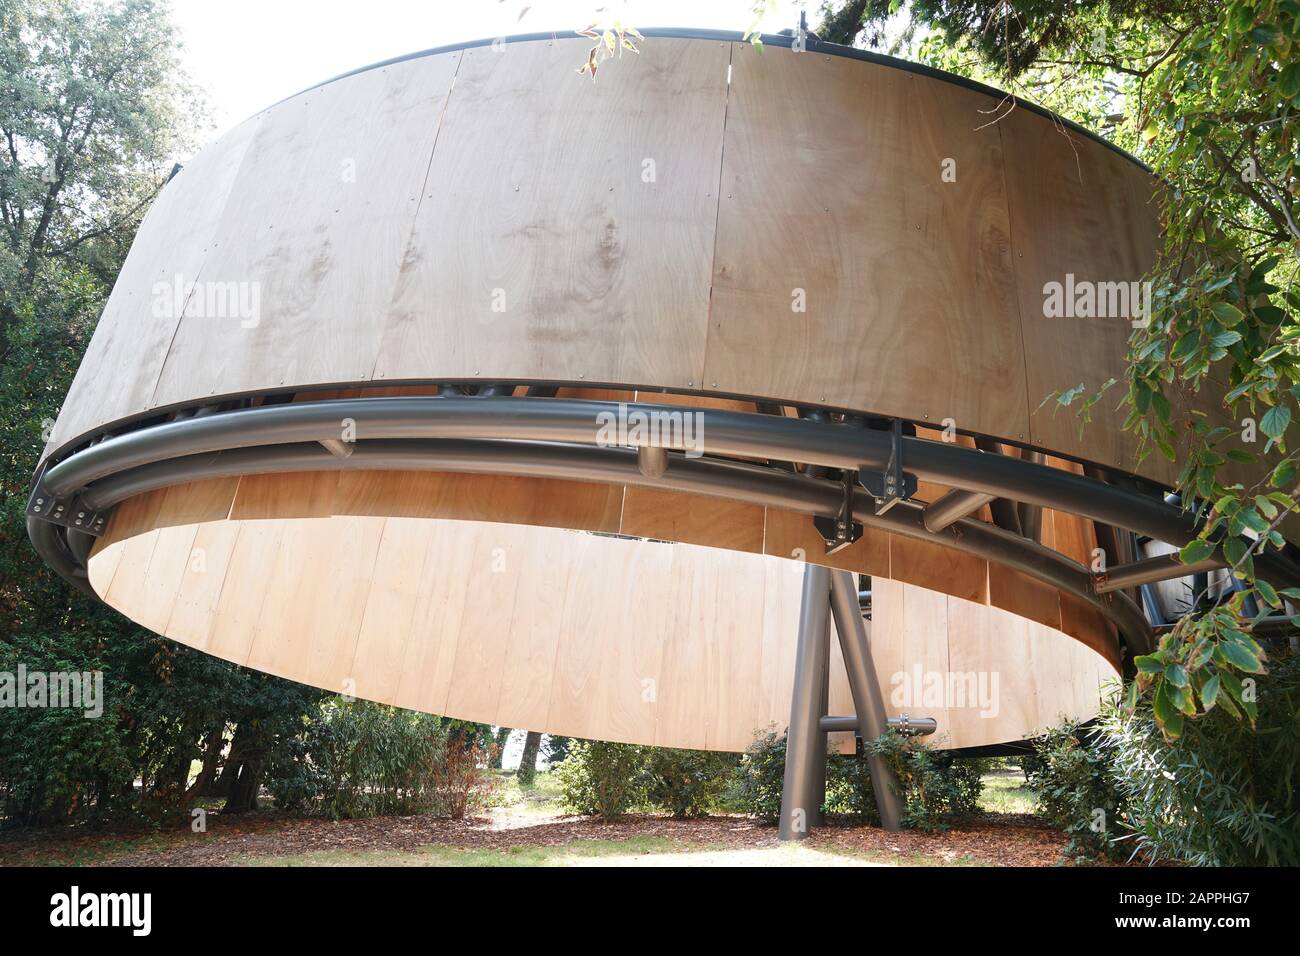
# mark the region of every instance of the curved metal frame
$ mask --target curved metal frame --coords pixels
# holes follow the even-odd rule
[[[71,498],[100,513],[134,495],[198,479],[265,473],[340,470],[414,470],[515,475],[651,487],[721,497],[824,517],[835,517],[844,502],[844,484],[779,467],[730,460],[755,458],[849,471],[887,468],[895,440],[889,432],[805,418],[635,402],[447,394],[415,397],[369,397],[274,405],[182,417],[101,440],[52,463],[39,475],[33,492]],[[983,452],[954,444],[903,436],[900,443],[903,469],[917,477],[967,492],[1061,510],[1180,545],[1197,533],[1192,517],[1162,500],[1029,460]],[[1088,602],[1116,626],[1133,654],[1147,652],[1153,643],[1151,625],[1130,597],[1107,587],[1082,565],[1026,537],[965,516],[936,527],[931,506],[901,500],[885,512],[864,488],[851,494],[852,518],[860,524],[931,542],[1013,568]],[[661,469],[643,469],[638,448],[599,446],[602,417],[623,415],[703,415],[696,458],[669,453]],[[72,528],[65,539],[56,523],[29,518],[29,537],[50,566],[91,595],[84,568],[92,537]],[[1264,553],[1256,561],[1261,573],[1288,584],[1300,583],[1300,570],[1278,553]],[[321,442],[337,443],[346,421],[358,438],[343,457]]]

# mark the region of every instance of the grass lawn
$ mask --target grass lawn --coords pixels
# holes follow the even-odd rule
[[[980,809],[990,813],[1021,814],[1032,814],[1036,812],[1037,796],[1026,782],[1023,773],[1018,770],[999,770],[982,776],[983,788],[980,799]]]
[[[411,851],[342,852],[328,851],[295,856],[250,858],[242,863],[261,866],[493,866],[523,867],[624,866],[853,866],[887,865],[872,862],[863,854],[830,852],[797,845],[745,848],[693,843],[657,836],[636,836],[620,840],[576,840],[552,846],[477,849],[430,845]]]

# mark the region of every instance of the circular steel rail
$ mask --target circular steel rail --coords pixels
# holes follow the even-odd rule
[[[418,470],[565,479],[657,488],[722,497],[819,516],[833,516],[841,504],[842,486],[837,482],[776,467],[728,460],[739,456],[845,470],[885,469],[893,447],[890,432],[803,418],[678,406],[573,399],[442,396],[358,398],[266,406],[181,418],[104,439],[53,464],[38,479],[46,493],[72,497],[101,512],[134,495],[194,480],[251,474],[339,470]],[[1024,459],[988,453],[953,444],[903,436],[900,443],[903,469],[917,477],[967,491],[1064,511],[1175,544],[1183,544],[1197,533],[1193,517],[1160,499]],[[1012,568],[1085,600],[1116,625],[1133,654],[1151,650],[1151,626],[1133,601],[1120,592],[1099,593],[1092,574],[1082,565],[1030,539],[975,519],[961,517],[938,531],[928,528],[921,505],[905,501],[879,515],[872,495],[858,489],[852,501],[853,517],[861,524],[956,549]],[[660,475],[639,469],[635,448],[600,447],[601,421],[610,415],[679,415],[692,412],[702,416],[695,458],[672,454]],[[84,568],[92,537],[34,518],[27,523],[33,543],[53,568],[91,595]],[[1276,552],[1258,555],[1260,574],[1286,584],[1300,583],[1300,569]],[[350,455],[338,457],[319,443],[337,442],[346,422],[357,436]]]

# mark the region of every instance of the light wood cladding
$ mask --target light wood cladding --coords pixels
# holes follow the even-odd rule
[[[767,556],[545,528],[410,517],[336,516],[169,522],[166,498],[155,502],[160,528],[149,531],[129,522],[114,525],[92,553],[89,577],[110,604],[136,621],[206,653],[324,689],[463,719],[597,739],[729,751],[744,750],[759,731],[788,721],[803,564]],[[938,718],[943,747],[975,746],[1017,739],[1063,714],[1084,719],[1096,714],[1098,678],[1114,672],[1104,658],[1075,639],[992,607],[877,578],[871,636],[878,681],[890,712]],[[829,710],[848,715],[853,708],[834,634]],[[955,699],[925,690],[937,681],[987,691]],[[852,747],[849,735],[835,735],[835,747]]]
[[[438,53],[359,72],[286,99],[228,133],[198,156],[165,188],[146,217],[55,428],[52,450],[125,419],[218,396],[271,390],[350,389],[369,382],[543,380],[721,392],[894,415],[1023,442],[1167,481],[1172,473],[1157,454],[1139,463],[1105,400],[1080,439],[1074,411],[1035,410],[1049,392],[1122,376],[1126,321],[1043,318],[1043,284],[1055,280],[1135,281],[1153,262],[1158,237],[1151,176],[1129,160],[1024,108],[992,123],[990,95],[935,78],[848,58],[703,39],[653,37],[594,84],[575,77],[585,40],[556,38]],[[250,328],[235,317],[157,315],[156,284],[237,282],[259,291],[259,315]],[[796,288],[805,290],[806,312],[791,309]]]
[[[740,45],[733,57],[705,381],[711,387],[735,393],[773,396],[798,395],[810,401],[939,422],[952,417],[961,428],[1004,435],[1025,435],[1024,375],[1000,141],[996,128],[976,129],[993,100],[951,84],[937,83],[897,69],[837,57],[772,50],[760,55]],[[943,182],[944,162],[955,162],[956,182]],[[794,309],[801,292],[805,311]]]

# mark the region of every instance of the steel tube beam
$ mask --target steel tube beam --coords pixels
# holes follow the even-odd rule
[[[906,721],[901,717],[888,717],[885,724],[892,729],[899,730],[905,729],[918,736],[932,735],[937,729],[937,720],[929,717],[907,717]],[[859,732],[860,725],[857,716],[828,715],[821,718],[819,725],[824,732]]]
[[[1227,564],[1216,559],[1208,559],[1190,564],[1180,562],[1177,552],[1144,559],[1109,569],[1106,573],[1096,578],[1094,589],[1099,595],[1139,586],[1186,576],[1201,574],[1225,568]]]
[[[321,439],[319,444],[336,457],[345,458],[351,455],[354,444],[337,439]]]
[[[960,518],[967,517],[984,505],[995,500],[995,496],[982,493],[954,489],[926,506],[923,512],[923,521],[926,528],[933,532],[941,531]]]
[[[70,554],[68,547],[59,533],[57,526],[47,521],[29,516],[27,520],[28,536],[37,552],[45,563],[74,587],[91,598],[98,600],[98,596],[91,587],[87,578],[85,568],[78,565]]]
[[[1042,542],[1042,509],[1040,505],[1028,503],[1021,503],[1018,510],[1019,519],[1022,535],[1036,542]],[[1037,451],[1031,451],[1023,454],[1022,459],[1038,464],[1044,463],[1044,455]]]
[[[620,415],[683,415],[683,407],[568,399],[484,398],[428,396],[330,400],[242,409],[171,422],[109,438],[52,466],[45,475],[45,488],[58,496],[77,492],[90,483],[123,470],[186,455],[265,445],[314,441],[335,436],[344,418],[354,421],[359,439],[481,439],[601,444],[610,425],[620,421]],[[1196,535],[1195,522],[1179,508],[1132,491],[1031,461],[986,453],[956,445],[903,436],[903,467],[919,478],[953,487],[1069,512],[1180,546]],[[890,458],[891,436],[887,432],[753,413],[704,409],[704,428],[694,430],[699,443],[688,449],[679,441],[675,448],[714,455],[793,461],[842,469],[885,469]],[[1300,567],[1276,554],[1258,554],[1255,565],[1264,576],[1287,585],[1300,585]]]
[[[510,475],[627,484],[708,495],[816,515],[835,516],[843,493],[838,483],[804,477],[764,466],[707,459],[672,458],[664,475],[654,480],[639,473],[634,450],[519,442],[465,441],[358,441],[348,459],[336,459],[315,442],[240,449],[158,462],[113,476],[91,487],[82,498],[91,507],[100,511],[137,494],[199,479],[250,474],[337,470],[417,470]],[[1150,652],[1151,629],[1138,607],[1122,593],[1101,599],[1093,592],[1089,570],[1058,553],[983,522],[963,518],[936,535],[923,527],[921,506],[902,501],[884,515],[876,515],[873,500],[864,490],[853,498],[854,520],[868,526],[939,544],[1001,563],[1085,600],[1116,624],[1136,654]]]
[[[118,471],[174,457],[262,445],[302,442],[337,436],[343,419],[353,420],[357,439],[487,439],[608,444],[604,434],[624,416],[669,416],[678,421],[686,410],[679,406],[567,399],[493,398],[420,396],[330,400],[260,407],[216,414],[206,418],[166,423],[108,439],[50,468],[45,485],[55,494],[67,494]],[[745,458],[781,458],[840,468],[855,468],[869,453],[860,439],[868,432],[808,420],[706,409],[699,435],[704,447],[685,448],[682,434],[673,449]],[[883,444],[887,458],[888,436]]]
[[[872,741],[884,734],[888,728],[883,700],[871,655],[869,636],[857,600],[857,589],[851,571],[831,571],[831,606],[858,722],[859,733],[865,743]],[[883,828],[891,833],[900,830],[902,808],[899,782],[881,756],[869,753],[867,757],[873,790]]]
[[[1019,534],[1021,530],[1018,506],[1014,501],[1003,498],[995,498],[990,503],[990,511],[994,524],[1006,530]],[[975,447],[986,454],[1003,455],[1002,445],[998,442],[986,437],[975,437]]]
[[[787,743],[778,837],[785,841],[805,839],[813,825],[819,823],[824,793],[816,784],[823,779],[826,756],[826,735],[819,728],[829,677],[830,570],[823,566],[808,563],[805,567]]]
[[[637,448],[638,458],[638,467],[641,474],[649,478],[659,478],[666,472],[668,463],[667,450],[661,447],[647,446]]]

